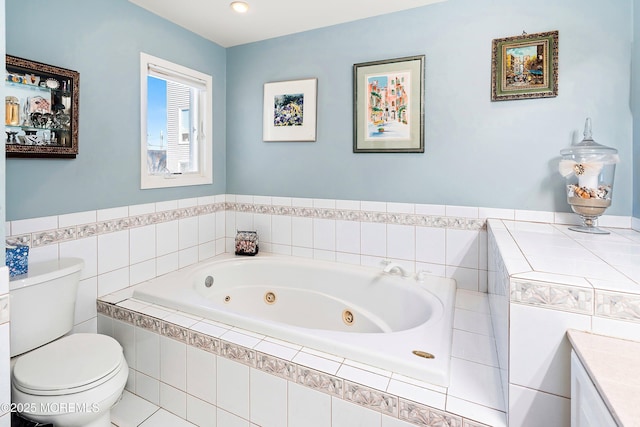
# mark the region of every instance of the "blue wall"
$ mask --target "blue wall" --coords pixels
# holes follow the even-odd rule
[[[633,161],[634,165],[633,184],[633,216],[640,219],[640,0],[634,0],[633,9],[634,25],[633,32],[632,69],[632,81],[631,104],[633,115]]]
[[[615,7],[603,0],[539,0],[535,5],[523,0],[453,0],[412,10],[226,49],[207,41],[124,0],[56,0],[55,7],[44,7],[39,0],[20,0],[6,4],[7,53],[76,70],[81,73],[80,122],[80,154],[76,160],[7,159],[7,220],[11,220],[164,200],[228,193],[391,201],[566,211],[563,182],[556,170],[559,151],[580,137],[585,117],[593,118],[595,140],[619,149],[622,161],[617,170],[613,204],[607,214],[630,215],[632,211],[632,120],[629,106],[633,0],[616,0]],[[214,82],[214,185],[152,190],[139,190],[139,56],[140,50],[212,74]],[[352,154],[352,65],[356,63],[419,54],[426,54],[425,154]],[[558,98],[496,102],[490,102],[491,39],[521,34],[523,30],[531,33],[560,30],[559,94]],[[318,140],[314,143],[266,143],[262,141],[262,95],[264,82],[318,77]],[[45,39],[36,31],[25,31],[24,17],[53,27],[55,36]]]
[[[540,0],[534,3],[521,0],[450,0],[443,3],[228,49],[227,122],[227,189],[229,193],[446,204],[558,211],[569,210],[564,193],[564,182],[556,171],[559,152],[581,136],[586,116],[593,118],[594,138],[600,143],[618,148],[622,162],[617,169],[613,203],[607,214],[630,215],[632,203],[632,121],[629,107],[632,24],[632,0],[616,0],[615,4],[601,0]],[[352,67],[355,63],[420,54],[426,54],[426,152],[422,154],[352,154]],[[559,30],[559,97],[547,99],[490,102],[491,39],[521,34],[523,30],[530,33]],[[265,82],[318,77],[318,135],[316,143],[262,143],[262,89]]]
[[[7,53],[13,55],[80,71],[79,155],[76,160],[7,159],[7,220],[19,219],[173,199],[219,194],[225,192],[225,135],[226,53],[225,49],[150,13],[125,0],[58,0],[44,3],[40,0],[7,1],[6,8]],[[140,51],[213,75],[214,90],[214,185],[151,190],[140,190],[140,89],[139,55]]]

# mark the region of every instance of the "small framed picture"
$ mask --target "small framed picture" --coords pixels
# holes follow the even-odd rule
[[[404,152],[413,153],[424,153],[424,69],[425,55],[415,56],[355,64],[353,68],[353,85],[354,89],[353,102],[353,127],[354,131],[353,152],[358,153]]]
[[[264,87],[263,124],[263,141],[284,141],[295,142],[316,141],[317,81],[317,78],[266,83]]]
[[[556,97],[558,93],[558,31],[533,34],[525,34],[518,36],[496,39],[492,43],[492,82],[491,101],[522,99]]]

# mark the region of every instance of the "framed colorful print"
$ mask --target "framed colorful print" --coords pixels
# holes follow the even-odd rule
[[[317,78],[310,79],[265,83],[264,88],[263,125],[263,141],[316,141],[317,82]]]
[[[415,153],[424,153],[424,69],[425,55],[355,64],[353,68],[353,84],[354,88],[353,107],[353,127],[354,131],[353,152],[358,153],[402,152]]]
[[[492,82],[491,101],[535,98],[556,97],[558,93],[558,31],[530,34],[492,40]]]

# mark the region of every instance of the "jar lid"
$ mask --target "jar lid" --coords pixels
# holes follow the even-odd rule
[[[572,158],[576,160],[580,160],[599,161],[605,163],[616,163],[620,160],[617,155],[618,150],[614,148],[605,146],[594,141],[592,135],[591,119],[587,118],[585,122],[584,135],[583,140],[578,143],[573,145],[569,148],[564,149],[559,152],[564,158]]]

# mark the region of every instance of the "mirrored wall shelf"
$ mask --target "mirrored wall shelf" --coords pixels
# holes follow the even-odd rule
[[[6,55],[5,97],[5,144],[7,157],[58,158],[75,158],[78,153],[79,74],[79,72],[13,56]]]

